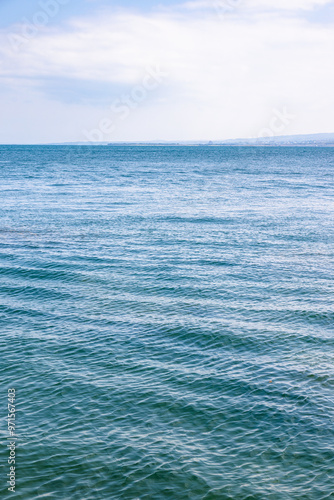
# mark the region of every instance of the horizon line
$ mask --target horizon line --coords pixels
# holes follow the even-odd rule
[[[206,139],[192,140],[166,140],[162,139],[158,140],[129,140],[107,141],[81,141],[33,143],[0,143],[0,146],[63,146],[70,145],[91,146],[120,145],[118,144],[127,145],[140,145],[138,144],[147,145],[226,145],[238,145],[242,146],[253,145],[272,145],[272,143],[278,142],[278,145],[283,144],[285,140],[288,143],[300,140],[305,141],[321,142],[325,139],[330,139],[330,145],[334,145],[334,132],[331,133],[292,134],[290,135],[272,136],[262,137],[239,138],[215,140]],[[292,145],[296,145],[299,143],[291,144]]]

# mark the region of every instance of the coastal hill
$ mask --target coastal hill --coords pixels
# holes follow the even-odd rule
[[[217,145],[230,146],[302,146],[325,147],[334,146],[334,133],[321,133],[319,134],[297,135],[278,136],[261,138],[253,138],[233,139],[217,141],[180,141],[176,142],[168,141],[155,141],[144,143],[145,142],[130,143],[138,145],[142,144],[165,145],[204,145],[217,146]],[[110,146],[122,143],[109,143]],[[130,144],[125,142],[121,144]]]
[[[228,145],[232,145],[273,146],[334,146],[334,133],[322,133],[320,134],[296,135],[287,136],[265,137],[258,138],[242,139],[228,140],[220,142],[220,144]]]
[[[281,146],[295,146],[334,147],[334,133],[318,133],[320,134],[292,135],[255,138],[243,138],[215,141],[146,141],[141,141],[89,142],[90,141],[82,142],[60,143],[50,145],[67,145],[106,146],[129,145],[159,145],[163,146],[176,145],[203,145],[216,146],[220,145],[227,146],[272,146],[276,147]]]

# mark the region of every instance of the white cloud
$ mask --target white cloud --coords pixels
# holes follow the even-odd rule
[[[313,9],[317,7],[321,7],[326,5],[331,4],[332,0],[277,0],[274,2],[267,0],[243,0],[246,5],[250,7],[259,8],[271,9],[304,10],[309,10]]]
[[[146,101],[135,109],[127,121],[120,124],[115,133],[114,139],[218,139],[240,136],[252,136],[265,126],[275,107],[286,106],[297,117],[286,133],[330,131],[334,109],[332,95],[334,72],[329,63],[333,55],[334,33],[332,28],[310,23],[300,18],[268,14],[260,10],[259,15],[250,19],[235,15],[222,20],[214,12],[206,16],[167,12],[158,12],[147,15],[135,14],[129,11],[107,12],[93,19],[77,19],[65,28],[41,30],[17,52],[13,52],[8,42],[8,30],[0,35],[2,61],[0,72],[23,99],[27,81],[33,89],[33,102],[42,101],[40,85],[57,78],[59,87],[69,79],[79,82],[88,81],[110,85],[110,99],[100,111],[101,117],[108,116],[110,103],[125,90],[141,81],[148,67],[158,65],[169,74],[168,80]],[[83,103],[80,109],[73,105],[73,113],[79,115],[83,128],[95,127],[100,103],[95,110]],[[73,136],[67,140],[80,140],[81,130],[77,126],[78,119],[73,116]],[[303,5],[313,6],[326,3],[320,0],[303,0]],[[297,0],[281,1],[277,5],[293,4],[297,9],[301,3]],[[266,2],[259,0],[248,0],[247,4],[259,7]],[[59,122],[59,137],[53,140],[66,140]],[[43,100],[44,106],[47,98],[44,94]],[[43,130],[48,125],[43,121]],[[53,122],[52,135],[56,128]],[[72,121],[67,112],[66,119]]]
[[[232,11],[236,9],[243,9],[247,10],[251,9],[256,10],[266,10],[270,11],[285,10],[293,11],[304,10],[310,10],[332,4],[332,0],[277,0],[274,2],[267,0],[192,0],[179,5],[180,7],[185,9],[196,10],[213,9],[220,10]]]

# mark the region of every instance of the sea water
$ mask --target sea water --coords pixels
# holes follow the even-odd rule
[[[1,488],[3,498],[69,500],[320,500],[334,498],[333,473],[334,460],[333,405],[334,373],[333,320],[333,182],[334,148],[116,145],[112,146],[0,146],[0,352],[2,465]],[[7,415],[8,389],[15,389],[15,495],[8,490],[9,459]]]

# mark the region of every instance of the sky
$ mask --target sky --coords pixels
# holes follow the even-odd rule
[[[208,141],[296,134],[333,133],[334,95],[334,0],[218,0],[154,1],[57,0],[0,0],[0,144],[33,144],[66,142],[135,141]]]

